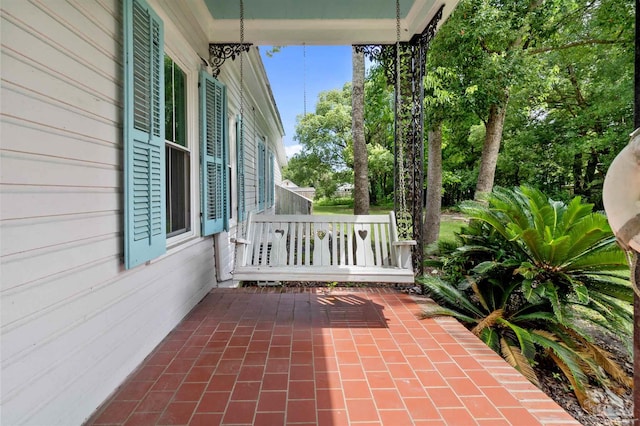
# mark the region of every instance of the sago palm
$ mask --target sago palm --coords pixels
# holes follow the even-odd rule
[[[629,281],[629,270],[624,253],[617,246],[605,217],[592,211],[592,205],[583,204],[578,196],[568,204],[550,200],[539,191],[528,187],[511,190],[498,188],[482,202],[466,202],[460,207],[471,219],[470,226],[460,231],[458,247],[441,247],[449,253],[441,258],[445,277],[456,286],[428,278],[424,283],[431,295],[444,306],[438,314],[453,315],[465,322],[488,344],[531,379],[523,358],[530,364],[543,357],[552,360],[569,380],[582,406],[588,409],[590,404],[588,393],[589,378],[614,389],[619,384],[629,387],[630,379],[608,353],[594,341],[594,330],[619,336],[623,342],[629,343],[633,324],[631,303],[633,294]]]

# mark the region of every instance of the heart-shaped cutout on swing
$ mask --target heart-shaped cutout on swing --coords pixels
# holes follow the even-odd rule
[[[367,237],[368,231],[366,230],[358,230],[358,233],[361,239],[363,240]]]
[[[284,235],[284,230],[282,229],[276,229],[274,232],[277,234],[279,234],[279,238],[282,238]]]
[[[326,231],[322,230],[318,230],[317,232],[316,230],[316,234],[320,240],[322,240],[324,239],[326,235]]]

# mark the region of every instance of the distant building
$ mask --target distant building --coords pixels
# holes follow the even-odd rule
[[[354,185],[350,183],[345,183],[341,185],[336,189],[335,196],[339,198],[346,197],[352,197],[353,195]]]

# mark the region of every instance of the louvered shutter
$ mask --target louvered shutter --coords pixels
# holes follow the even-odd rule
[[[227,155],[226,112],[226,89],[224,85],[207,74],[203,71],[200,75],[201,143],[201,172],[202,182],[201,186],[202,216],[202,235],[209,235],[220,232],[228,227],[228,209],[226,162]]]
[[[274,171],[274,156],[273,152],[269,151],[269,159],[268,163],[269,171],[269,176],[268,197],[268,208],[273,207],[274,203],[275,182]]]
[[[258,146],[258,210],[260,211],[264,210],[265,206],[265,197],[266,193],[265,188],[265,144],[261,141],[259,141]]]
[[[238,221],[243,221],[245,217],[246,211],[245,188],[245,173],[244,138],[244,125],[242,117],[238,117],[236,125],[236,139],[237,175],[238,217]]]
[[[123,7],[125,68],[124,73],[124,198],[124,246],[125,268],[131,268],[163,254],[166,250],[165,170],[164,125],[164,67],[163,24],[160,19],[144,0],[124,0]]]

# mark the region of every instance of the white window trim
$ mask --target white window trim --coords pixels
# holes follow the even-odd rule
[[[200,187],[199,170],[200,166],[199,157],[199,126],[198,122],[199,112],[198,86],[199,58],[195,52],[191,51],[191,55],[185,56],[184,43],[177,43],[169,38],[165,31],[165,52],[185,74],[186,113],[187,117],[186,124],[186,138],[187,148],[190,154],[189,180],[190,196],[190,230],[184,233],[167,238],[166,242],[167,248],[173,247],[191,240],[196,237],[201,235],[200,218]],[[179,46],[175,44],[182,44],[182,50]]]

